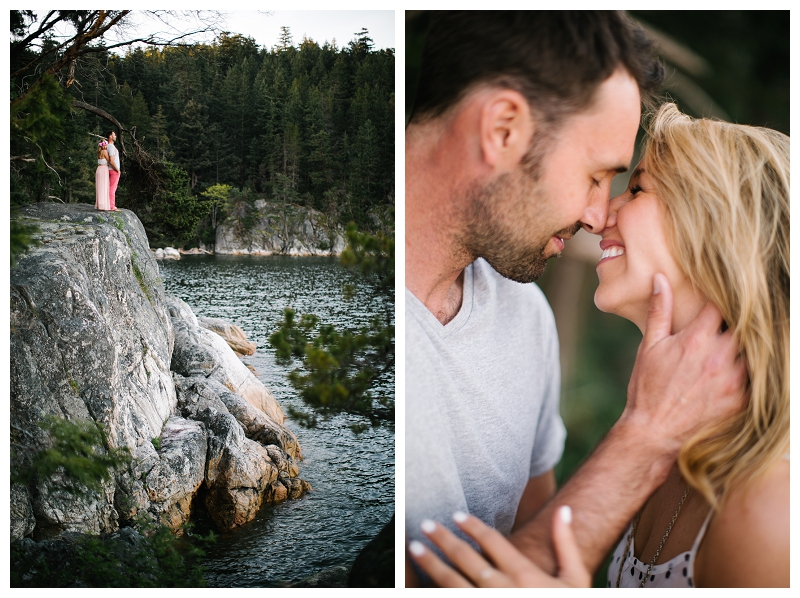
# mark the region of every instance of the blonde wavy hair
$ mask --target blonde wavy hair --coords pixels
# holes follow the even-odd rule
[[[732,485],[751,482],[788,451],[790,418],[789,357],[790,278],[789,191],[790,187],[789,138],[778,131],[704,119],[693,119],[681,113],[674,104],[664,104],[650,120],[644,151],[647,169],[666,208],[667,236],[674,258],[693,285],[718,307],[747,361],[749,402],[743,412],[734,418],[701,431],[683,446],[678,461],[683,476],[714,508]]]

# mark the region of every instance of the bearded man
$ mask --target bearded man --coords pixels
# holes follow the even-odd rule
[[[695,329],[692,335],[665,335],[651,352],[640,351],[628,395],[630,417],[620,421],[557,497],[553,469],[562,455],[565,432],[558,410],[560,375],[558,342],[552,310],[534,282],[580,227],[597,233],[605,227],[612,178],[629,168],[643,102],[649,102],[662,82],[663,70],[645,33],[619,12],[462,12],[433,13],[426,39],[415,106],[406,131],[406,423],[405,507],[407,540],[426,541],[419,528],[424,519],[435,519],[459,533],[450,516],[457,511],[471,514],[510,537],[524,553],[550,575],[557,573],[550,533],[554,508],[567,503],[576,514],[573,527],[585,566],[594,571],[644,500],[665,479],[680,444],[700,425],[738,406],[742,375],[730,337]],[[690,410],[689,416],[661,422],[663,408]],[[417,584],[416,574],[407,566],[407,586]],[[663,294],[653,298],[653,311],[658,315]]]

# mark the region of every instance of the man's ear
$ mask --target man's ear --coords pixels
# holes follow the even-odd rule
[[[534,125],[528,102],[519,92],[509,89],[496,89],[488,93],[480,113],[480,141],[483,158],[486,164],[498,172],[511,171],[516,167],[527,152],[534,130]]]

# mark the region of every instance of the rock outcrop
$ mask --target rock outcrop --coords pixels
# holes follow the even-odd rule
[[[255,213],[249,218],[250,222],[245,226],[234,217],[229,217],[217,227],[215,250],[217,254],[262,255],[280,254],[296,256],[321,256],[338,255],[347,247],[341,228],[331,226],[326,215],[312,209],[288,204],[269,202],[263,199],[255,200]]]
[[[239,356],[253,355],[256,350],[256,344],[247,340],[245,333],[239,327],[224,320],[216,318],[204,317],[197,318],[200,326],[213,332],[222,337],[235,353]]]
[[[261,410],[277,423],[282,425],[285,416],[271,393],[237,357],[221,336],[200,326],[198,320],[189,307],[181,299],[170,297],[168,302],[176,343],[172,356],[171,367],[173,371],[185,377],[202,377],[215,379],[232,391],[242,396],[254,407]]]
[[[152,252],[156,260],[180,260],[181,256],[180,252],[176,249],[171,247],[164,248],[159,248]]]
[[[158,459],[145,477],[145,484],[150,511],[160,515],[159,519],[171,528],[176,529],[188,521],[191,513],[191,502],[204,480],[208,448],[207,432],[199,422],[173,416],[166,421],[158,443]]]
[[[20,217],[40,230],[33,235],[37,244],[20,257],[11,272],[11,382],[12,466],[24,465],[27,454],[50,445],[48,435],[36,425],[48,414],[69,420],[95,420],[106,427],[110,447],[127,447],[132,457],[131,465],[97,491],[78,495],[67,492],[58,474],[26,484],[13,483],[11,491],[11,538],[51,539],[67,532],[92,533],[112,532],[146,512],[176,530],[188,520],[199,496],[219,526],[231,528],[252,519],[262,503],[298,495],[311,487],[297,478],[301,453],[296,437],[284,425],[284,414],[272,395],[237,357],[222,337],[200,326],[190,308],[182,301],[166,297],[158,269],[139,218],[127,210],[111,213],[98,212],[88,205],[37,204],[20,209]]]

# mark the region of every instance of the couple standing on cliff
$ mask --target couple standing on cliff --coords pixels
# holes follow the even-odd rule
[[[120,163],[119,152],[114,144],[117,135],[113,130],[108,132],[107,137],[99,142],[97,154],[98,162],[96,173],[96,200],[95,209],[103,211],[117,211],[115,203],[115,194],[120,178]]]

